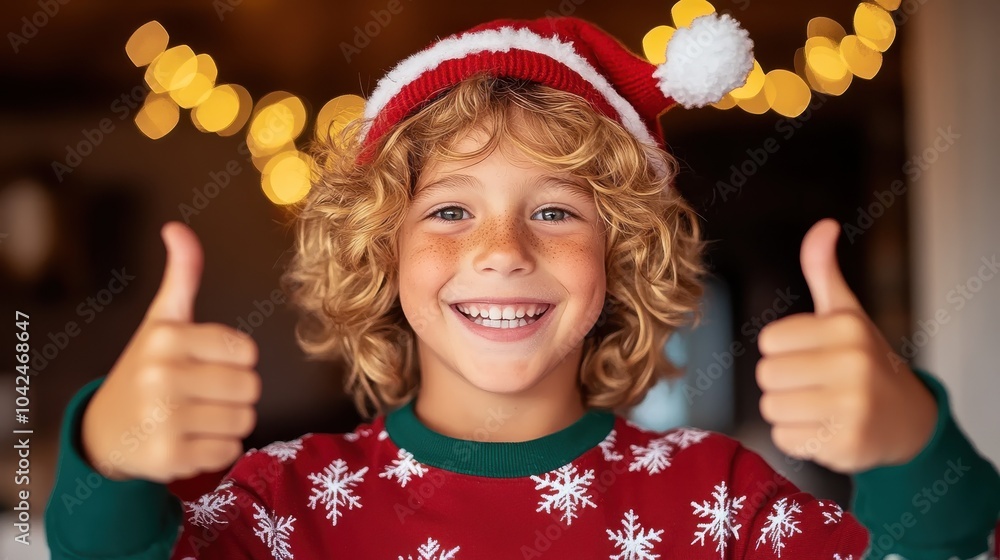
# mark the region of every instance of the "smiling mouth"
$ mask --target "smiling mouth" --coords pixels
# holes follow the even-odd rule
[[[554,306],[547,304],[531,304],[516,306],[491,306],[471,304],[456,304],[451,306],[472,323],[487,327],[501,329],[513,329],[523,327],[534,323]]]

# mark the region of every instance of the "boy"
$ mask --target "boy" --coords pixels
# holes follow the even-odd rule
[[[701,105],[740,84],[749,59],[737,47],[723,57],[732,67],[692,85],[676,72],[696,73],[717,60],[651,70],[599,30],[579,20],[560,18],[535,22],[495,22],[445,40],[399,65],[372,95],[364,122],[322,152],[320,177],[299,218],[297,257],[287,276],[293,297],[308,317],[298,334],[302,347],[315,357],[343,353],[351,365],[347,383],[362,408],[399,408],[348,435],[311,434],[244,455],[215,490],[185,504],[184,527],[173,556],[302,558],[337,550],[355,557],[551,557],[688,558],[860,557],[869,542],[866,530],[834,504],[801,493],[755,456],[724,436],[686,429],[660,434],[646,433],[607,412],[634,404],[658,376],[671,370],[660,351],[666,339],[696,308],[700,290],[700,242],[696,217],[671,187],[673,162],[665,152],[655,115],[675,101]],[[252,404],[259,394],[254,343],[218,325],[189,325],[202,255],[189,230],[165,229],[170,261],[163,286],[140,328],[83,417],[82,447],[93,465],[102,463],[117,448],[115,424],[141,419],[149,410],[122,406],[144,392],[177,396],[181,408],[173,430],[106,471],[111,478],[169,481],[228,465],[241,451],[239,441],[253,426]],[[853,322],[837,346],[770,327],[760,344],[771,365],[760,376],[777,393],[792,389],[781,357],[805,349],[824,355],[806,357],[807,372],[822,361],[878,347],[878,336]],[[933,398],[903,381],[920,408],[918,436],[865,461],[904,463],[918,453],[933,427]],[[837,311],[845,299],[827,262],[813,298],[833,302],[822,313]],[[743,36],[722,16],[691,26],[738,47]],[[777,423],[809,424],[792,406],[780,402],[765,414]],[[471,441],[470,432],[499,416],[491,443]],[[669,63],[684,63],[685,51],[668,52]],[[872,359],[864,369],[885,373]],[[789,446],[803,432],[790,429]]]

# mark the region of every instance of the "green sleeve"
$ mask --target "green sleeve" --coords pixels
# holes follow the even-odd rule
[[[168,558],[178,534],[181,521],[181,504],[164,485],[141,480],[115,481],[106,478],[94,470],[83,457],[80,436],[83,412],[101,382],[103,377],[87,384],[73,398],[68,406],[61,426],[59,456],[55,483],[45,511],[46,535],[52,559],[89,559],[148,560]]]
[[[876,468],[854,475],[853,513],[871,531],[871,543],[866,559],[881,560],[888,554],[897,554],[908,560],[938,560],[955,556],[961,559],[969,559],[988,550],[988,540],[1000,513],[1000,479],[994,466],[977,452],[953,419],[944,386],[927,372],[914,369],[916,373],[933,393],[938,406],[938,418],[933,435],[923,450],[907,464]]]

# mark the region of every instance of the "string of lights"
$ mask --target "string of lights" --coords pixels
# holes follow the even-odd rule
[[[247,89],[235,83],[218,84],[218,68],[210,55],[196,52],[186,44],[168,48],[170,34],[155,20],[138,27],[126,43],[125,52],[138,68],[146,67],[144,79],[150,91],[135,118],[136,127],[151,140],[164,137],[178,125],[181,109],[188,109],[193,126],[200,131],[229,137],[244,130],[254,166],[261,172],[261,190],[274,205],[294,204],[309,192],[312,158],[295,146],[309,119],[307,105],[299,97],[284,91],[269,92],[255,103]],[[835,96],[844,94],[855,77],[870,81],[882,66],[882,55],[895,39],[896,29],[890,12],[898,8],[902,0],[876,0],[859,4],[853,18],[854,34],[848,34],[842,25],[827,17],[816,17],[808,21],[805,44],[794,53],[793,71],[778,68],[766,72],[756,59],[746,84],[726,95],[712,107],[724,110],[739,108],[754,115],[772,111],[786,117],[797,117],[807,108],[814,92]],[[659,64],[665,61],[667,43],[676,28],[689,26],[696,17],[717,11],[708,0],[680,0],[671,7],[672,26],[660,25],[650,30],[642,40],[644,54],[651,63]],[[316,135],[334,134],[362,114],[365,100],[349,93],[327,101],[317,113],[313,127]]]

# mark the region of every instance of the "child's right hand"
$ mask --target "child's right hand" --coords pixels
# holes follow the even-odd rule
[[[261,383],[255,368],[259,350],[251,338],[224,324],[193,322],[193,311],[203,266],[202,248],[193,230],[177,222],[169,222],[160,231],[167,248],[167,262],[162,283],[139,327],[85,410],[82,425],[82,447],[88,462],[105,476],[114,480],[143,479],[164,483],[222,469],[232,464],[243,452],[242,440],[253,430],[256,420],[255,404],[260,397]]]

